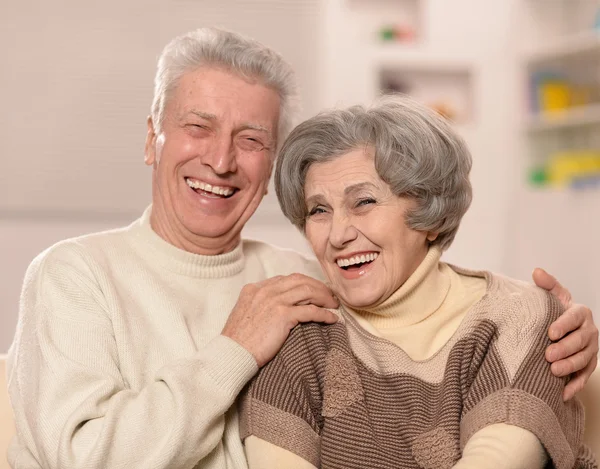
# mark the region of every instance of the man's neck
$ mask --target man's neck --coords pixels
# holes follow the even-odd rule
[[[159,211],[156,206],[153,206],[150,216],[150,224],[153,231],[168,243],[178,248],[194,254],[209,256],[213,256],[227,253],[233,251],[237,245],[241,242],[241,234],[238,233],[232,236],[223,236],[215,238],[208,238],[196,235],[189,232],[175,220],[172,224],[167,221],[165,216],[160,216]]]

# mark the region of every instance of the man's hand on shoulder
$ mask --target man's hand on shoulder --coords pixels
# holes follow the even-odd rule
[[[541,269],[537,268],[533,273],[533,279],[537,286],[546,289],[560,301],[565,309],[564,313],[549,326],[548,335],[551,340],[557,342],[549,346],[546,351],[546,359],[552,363],[551,370],[553,374],[560,377],[575,374],[565,388],[563,395],[563,400],[569,400],[582,389],[596,368],[598,360],[598,329],[594,323],[591,309],[584,305],[573,303],[570,292],[559,283],[556,278]]]
[[[236,304],[223,329],[222,334],[236,341],[253,354],[260,368],[269,362],[280,349],[293,328],[301,322],[320,322],[331,324],[337,322],[337,316],[326,308],[335,309],[340,305],[328,287],[317,280],[301,274],[291,275],[274,277],[258,283],[246,285],[242,290]]]

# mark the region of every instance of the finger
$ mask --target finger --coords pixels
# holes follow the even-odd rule
[[[261,287],[270,289],[274,292],[279,293],[290,290],[300,285],[309,285],[315,288],[324,288],[330,290],[324,283],[314,278],[299,273],[296,273],[285,276],[279,276],[270,278],[259,283]]]
[[[340,304],[331,291],[323,284],[316,284],[304,283],[296,285],[289,290],[280,294],[281,301],[287,305],[305,305],[310,304],[326,308],[336,309]]]
[[[546,359],[550,362],[556,362],[573,355],[582,350],[589,345],[591,345],[591,333],[583,328],[570,333],[564,337],[558,342],[547,347],[546,352]]]
[[[558,340],[570,332],[575,331],[580,328],[588,317],[591,317],[591,310],[589,316],[587,313],[589,309],[582,305],[577,304],[570,307],[553,322],[549,327],[548,334],[550,339],[554,341]]]
[[[578,392],[582,390],[590,377],[594,371],[597,365],[597,357],[594,358],[584,369],[577,373],[575,377],[569,382],[563,391],[563,400],[567,401],[573,398]]]
[[[565,308],[570,308],[572,299],[570,292],[560,284],[556,278],[545,271],[544,269],[536,268],[532,274],[532,278],[537,286],[548,291],[558,299]]]
[[[585,368],[595,358],[596,354],[592,347],[588,346],[579,352],[562,360],[552,363],[551,370],[554,375],[558,377],[563,377],[579,371]]]
[[[329,324],[335,324],[338,320],[338,316],[334,313],[326,309],[313,305],[303,305],[301,306],[295,306],[291,308],[291,314],[292,326],[299,324],[297,323],[317,322]]]

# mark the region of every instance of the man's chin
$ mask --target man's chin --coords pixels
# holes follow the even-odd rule
[[[240,229],[235,230],[235,226],[225,225],[219,226],[215,224],[211,224],[211,226],[194,226],[188,227],[188,231],[189,231],[198,238],[202,238],[214,240],[223,239],[230,239],[239,238],[241,231]]]

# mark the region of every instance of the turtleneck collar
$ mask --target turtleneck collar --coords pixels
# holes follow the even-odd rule
[[[409,326],[422,321],[439,309],[448,294],[450,287],[450,276],[442,271],[440,262],[441,252],[439,247],[433,245],[422,262],[402,286],[387,299],[376,307],[364,309],[350,310],[365,319],[373,326],[378,329],[382,329]]]
[[[187,276],[201,278],[221,278],[234,275],[242,271],[244,264],[243,242],[239,243],[233,251],[215,256],[194,254],[176,247],[163,239],[151,228],[150,217],[152,206],[150,205],[139,219],[130,226],[131,231],[139,242],[143,243],[145,247],[151,249],[153,260],[159,263],[168,270]]]

